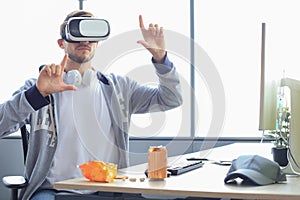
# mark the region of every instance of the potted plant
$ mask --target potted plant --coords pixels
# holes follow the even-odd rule
[[[283,167],[287,165],[288,164],[287,153],[289,145],[290,125],[290,120],[291,114],[289,110],[289,107],[281,107],[283,108],[279,110],[281,111],[277,113],[277,130],[273,130],[264,135],[264,137],[272,140],[274,145],[273,149],[272,147],[273,160]]]

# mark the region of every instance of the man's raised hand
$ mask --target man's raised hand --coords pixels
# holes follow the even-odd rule
[[[66,53],[65,55],[61,63],[62,64],[55,64],[45,65],[40,72],[37,82],[36,81],[36,86],[39,91],[44,97],[57,92],[60,92],[68,90],[74,90],[78,89],[73,85],[63,83],[63,73],[68,59],[68,55]]]
[[[144,40],[139,40],[138,43],[143,45],[144,47],[148,49],[151,54],[152,54],[154,59],[159,63],[162,63],[166,53],[165,48],[165,43],[163,27],[159,27],[158,24],[154,24],[154,26],[151,22],[148,29],[145,28],[143,20],[142,15],[139,16],[139,21],[140,27]]]

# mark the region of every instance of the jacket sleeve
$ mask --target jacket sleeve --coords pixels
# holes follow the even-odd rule
[[[31,113],[35,112],[36,110],[45,105],[49,104],[49,101],[40,94],[35,85],[35,79],[28,79],[25,83],[20,89],[13,93],[13,96],[8,100],[1,104],[0,105],[0,138],[10,134],[17,131],[20,127],[26,124],[26,120],[29,119]]]
[[[182,99],[180,82],[178,73],[177,73],[176,69],[173,65],[173,63],[169,61],[168,57],[166,56],[164,64],[158,64],[154,62],[153,63],[155,67],[158,78],[158,87],[152,87],[139,84],[133,81],[131,83],[131,93],[129,105],[131,113],[143,113],[160,111],[164,111],[175,108],[182,105]],[[145,78],[148,74],[144,74]]]

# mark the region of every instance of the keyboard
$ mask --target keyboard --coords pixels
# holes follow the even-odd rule
[[[179,175],[186,172],[202,167],[204,164],[204,162],[200,161],[194,161],[180,160],[182,161],[178,161],[170,164],[172,165],[170,166],[168,166],[167,171],[168,171],[172,174],[170,175]]]

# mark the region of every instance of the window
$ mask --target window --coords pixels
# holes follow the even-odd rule
[[[299,21],[300,17],[295,0],[280,1],[264,0],[248,0],[244,1],[234,0],[204,0],[200,1],[195,1],[195,39],[207,53],[213,62],[221,77],[225,93],[225,99],[219,99],[226,102],[226,107],[224,125],[221,136],[238,137],[243,137],[260,136],[261,134],[258,129],[260,82],[260,74],[261,32],[262,22],[266,23],[266,67],[280,79],[285,71],[285,76],[292,78],[299,79],[299,75],[296,71],[299,65],[299,34],[300,30]],[[196,79],[196,90],[198,101],[197,102],[200,108],[199,115],[199,126],[202,127],[207,123],[206,118],[206,113],[211,113],[209,106],[208,109],[202,104],[207,102],[208,106],[210,101],[206,99],[202,88],[206,86],[201,82],[201,79]],[[198,131],[196,136],[204,136],[205,132]]]
[[[298,79],[300,35],[300,15],[297,9],[297,0],[280,0],[276,1],[268,0],[200,0],[194,2],[195,56],[202,55],[195,58],[195,107],[192,108],[195,113],[195,137],[245,137],[260,136],[258,129],[261,28],[261,23],[265,22],[267,26],[267,39],[266,66],[274,68],[279,78],[284,68],[286,76]],[[94,63],[96,68],[105,72],[111,72],[129,76],[145,84],[151,85],[155,84],[156,77],[147,76],[154,73],[150,60],[150,54],[135,42],[141,38],[139,31],[138,15],[142,13],[146,27],[151,22],[157,23],[165,28],[166,34],[166,45],[170,59],[174,62],[178,70],[183,86],[184,102],[183,106],[167,112],[133,116],[130,132],[131,136],[142,137],[191,137],[191,100],[191,96],[190,45],[190,1],[172,0],[163,0],[142,1],[135,0],[121,1],[113,0],[105,2],[92,0],[85,0],[83,4],[84,9],[92,12],[98,17],[107,19],[111,26],[111,35],[109,40],[100,43]],[[62,50],[57,46],[56,41],[59,37],[59,26],[66,15],[71,11],[79,8],[79,0],[54,0],[48,1],[30,0],[26,1],[16,0],[6,2],[5,8],[0,14],[2,21],[2,28],[0,33],[2,48],[2,69],[4,73],[0,73],[2,84],[0,95],[0,102],[4,101],[30,77],[38,77],[38,67],[43,64],[60,62],[63,56]],[[125,42],[130,48],[123,48]],[[108,57],[113,58],[109,60],[102,60]],[[112,46],[109,50],[105,45]]]
[[[94,60],[94,64],[97,69],[106,72],[113,72],[123,75],[131,76],[136,79],[142,81],[145,76],[144,72],[141,77],[139,73],[145,69],[149,70],[153,75],[146,84],[154,84],[150,81],[155,80],[155,73],[151,63],[151,56],[141,45],[137,44],[137,40],[141,39],[138,16],[142,13],[146,28],[150,22],[157,23],[166,29],[189,38],[189,4],[183,1],[177,0],[168,0],[164,1],[156,0],[142,2],[137,0],[121,1],[113,0],[105,3],[98,1],[88,0],[83,2],[84,9],[92,12],[98,17],[107,19],[110,23],[111,27],[111,32],[110,39],[99,44],[99,52]],[[38,73],[38,67],[43,64],[59,63],[63,56],[63,52],[57,45],[56,41],[59,37],[59,26],[67,14],[71,11],[79,8],[79,1],[75,0],[69,0],[65,1],[55,0],[43,2],[36,0],[31,0],[24,2],[20,0],[16,0],[8,4],[4,12],[1,13],[1,19],[9,19],[8,16],[12,16],[12,19],[5,21],[3,25],[7,30],[1,32],[0,37],[5,38],[2,43],[5,48],[5,58],[3,68],[5,67],[8,72],[0,75],[3,83],[8,86],[1,90],[0,98],[1,102],[9,98],[13,92],[21,86],[28,77],[37,77]],[[183,116],[176,113],[181,113],[181,107],[165,113],[147,114],[133,118],[131,129],[131,136],[147,137],[160,135],[163,136],[172,136],[176,135],[185,136],[189,136],[189,120],[185,123],[184,130],[180,129],[182,125],[176,121],[182,121]],[[168,55],[176,65],[183,81],[189,83],[189,67],[188,58],[183,58],[171,50]],[[101,47],[105,43],[111,46],[102,54]],[[107,55],[112,56],[112,60],[107,63],[105,59]],[[167,38],[166,44],[168,49],[168,43],[175,42]],[[119,43],[115,43],[119,38],[124,39]],[[126,49],[126,45],[129,45],[130,49]],[[103,69],[103,63],[107,64]],[[188,109],[188,101],[185,101]],[[125,46],[125,51],[121,48]],[[189,111],[185,112],[188,116]]]
[[[165,28],[166,40],[166,46],[170,58],[178,70],[181,77],[181,81],[188,85],[190,80],[189,75],[190,71],[189,62],[189,53],[182,55],[178,52],[178,48],[182,48],[180,43],[173,37],[183,36],[189,48],[189,3],[179,0],[166,0],[141,1],[137,0],[121,1],[114,0],[102,5],[97,1],[84,1],[85,9],[90,10],[98,16],[104,17],[110,21],[111,27],[111,34],[110,39],[105,42],[108,48],[103,50],[100,44],[98,57],[94,60],[95,66],[103,66],[103,60],[108,54],[110,58],[102,71],[117,73],[121,75],[128,76],[144,84],[152,85],[157,81],[154,69],[151,63],[151,57],[148,51],[143,47],[135,42],[142,38],[139,28],[138,16],[142,14],[144,21],[145,27],[148,27],[149,23],[157,23]],[[171,137],[189,137],[190,133],[190,120],[186,120],[190,112],[189,91],[183,91],[187,94],[184,97],[184,106],[164,113],[155,113],[139,115],[133,115],[130,130],[130,135],[136,137],[170,136]]]

